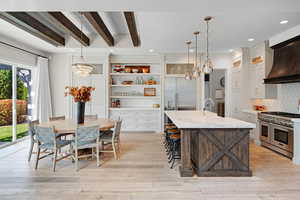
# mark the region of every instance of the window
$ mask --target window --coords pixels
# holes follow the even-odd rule
[[[3,144],[14,141],[19,138],[26,136],[28,133],[28,120],[31,119],[32,110],[32,99],[31,95],[32,87],[32,72],[31,68],[27,67],[22,67],[14,65],[0,64],[0,145]]]

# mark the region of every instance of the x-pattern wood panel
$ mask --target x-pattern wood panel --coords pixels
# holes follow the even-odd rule
[[[226,144],[227,143],[222,144],[216,136],[207,131],[203,130],[200,134],[202,134],[206,136],[210,142],[216,146],[219,151],[214,153],[212,157],[198,170],[201,171],[207,171],[212,168],[226,155],[233,163],[235,167],[242,171],[247,171],[249,170],[247,166],[232,152],[231,151],[235,145],[239,144],[246,136],[247,138],[248,133],[246,132],[239,131],[236,135],[236,137],[232,137],[232,139]]]

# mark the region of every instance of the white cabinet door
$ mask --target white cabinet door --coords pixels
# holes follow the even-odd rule
[[[100,117],[105,118],[105,107],[106,103],[105,99],[106,91],[105,83],[105,79],[103,75],[92,75],[90,79],[91,81],[91,87],[92,85],[95,89],[92,94],[92,99],[90,103],[90,113],[93,114],[97,114],[99,118]]]

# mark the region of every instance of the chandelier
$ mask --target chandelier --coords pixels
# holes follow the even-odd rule
[[[198,56],[198,37],[200,33],[199,31],[194,32],[195,38],[195,57],[194,64],[192,72],[188,71],[185,74],[185,79],[187,80],[196,79],[200,77],[201,73],[208,74],[212,72],[213,70],[213,65],[210,57],[209,50],[209,21],[212,20],[212,17],[208,16],[209,17],[205,17],[204,20],[206,23],[206,57],[203,65],[201,68],[201,59],[200,61],[201,56],[202,55]],[[186,42],[186,43],[188,47],[188,51],[187,56],[188,56],[187,61],[188,59],[188,66],[189,64],[189,58],[190,46],[191,42],[190,41]],[[199,59],[199,64],[198,61],[198,57]]]
[[[188,65],[187,69],[189,70],[189,64],[190,66],[189,58],[190,54],[189,56],[190,50],[191,41],[187,41],[186,43],[188,48],[187,49],[187,67]],[[188,71],[185,73],[185,79],[188,80],[192,80],[192,72]]]
[[[212,20],[212,17],[208,16],[209,17],[205,17],[204,19],[206,23],[207,30],[206,31],[206,58],[203,65],[203,72],[207,74],[213,72],[213,65],[211,59],[209,55],[209,21]]]
[[[80,50],[80,56],[79,60],[75,63],[73,63],[73,58],[72,61],[72,71],[77,75],[81,77],[85,77],[90,75],[90,74],[94,69],[95,68],[91,65],[86,63],[86,62],[83,56],[83,46],[81,43]],[[80,36],[82,40],[82,20],[81,22],[81,34]]]

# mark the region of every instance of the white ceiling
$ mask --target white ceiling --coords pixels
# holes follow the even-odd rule
[[[49,1],[31,0],[23,1],[12,0],[0,2],[0,10],[37,11],[62,10],[76,25],[80,25],[80,16],[68,11],[97,10],[116,39],[117,43],[113,49],[117,52],[120,51],[147,51],[152,48],[157,52],[186,52],[185,40],[193,40],[193,32],[199,29],[202,34],[200,36],[201,40],[200,45],[204,50],[205,25],[203,18],[208,15],[215,17],[210,26],[212,52],[215,51],[221,52],[238,47],[250,46],[267,39],[296,25],[300,24],[300,0],[254,0],[250,1],[242,0],[225,0],[227,1],[213,0],[208,1],[200,0],[154,0],[150,1],[138,0],[92,0],[88,1],[76,0],[72,0],[72,4],[67,0],[53,0]],[[17,28],[0,19],[0,34],[5,35],[13,39],[24,43],[41,50],[48,52],[73,52],[74,48],[78,48],[78,43],[71,39],[68,48],[57,48]],[[135,11],[138,31],[140,35],[141,43],[141,48],[133,48],[129,37],[125,20],[122,12],[110,12],[113,11],[126,11],[130,10]],[[91,37],[92,41],[91,50],[107,51],[113,48],[108,48],[101,38],[95,38],[96,34],[92,27],[85,22],[84,25],[84,32]],[[288,24],[282,25],[278,23],[284,19],[290,20]],[[255,42],[248,42],[247,38],[254,38]],[[127,34],[126,38],[123,34]]]

